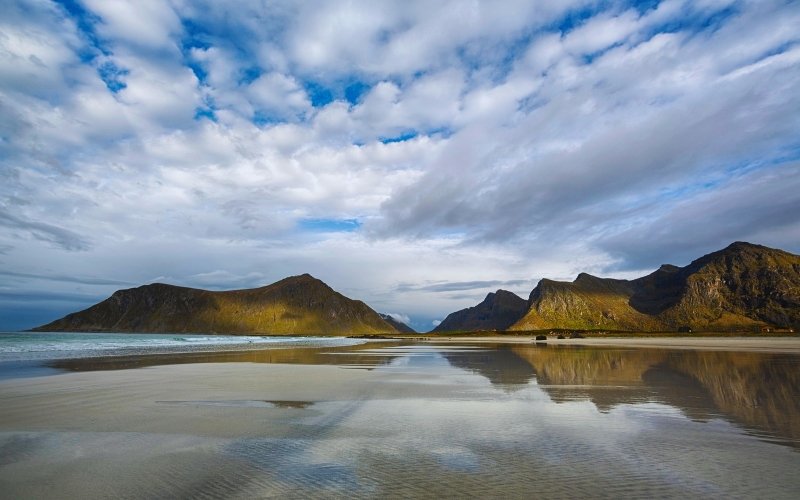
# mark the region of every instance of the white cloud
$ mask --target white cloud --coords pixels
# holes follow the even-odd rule
[[[175,2],[86,2],[87,19],[49,2],[9,4],[0,23],[0,268],[33,275],[46,267],[59,276],[66,270],[115,282],[145,282],[160,275],[191,286],[254,286],[308,271],[381,311],[402,311],[420,325],[481,300],[501,280],[523,297],[538,277],[570,279],[580,271],[623,275],[718,248],[738,238],[799,250],[795,224],[784,216],[800,210],[796,186],[800,105],[799,6],[769,1],[735,3],[666,1],[643,13],[622,2],[598,6],[595,2],[506,3],[502,9],[491,3],[454,1],[269,3]],[[59,282],[56,292],[83,297],[110,293],[112,285]],[[303,229],[302,220],[358,221],[354,232]],[[557,28],[566,13],[580,7],[600,10],[562,34]],[[311,106],[313,84],[331,92],[332,101],[323,107]],[[365,92],[353,103],[345,99],[349,84],[363,84]],[[486,284],[458,291],[437,286],[448,281]],[[104,82],[101,68],[117,69],[116,80]],[[381,143],[406,133],[408,141]],[[704,16],[717,16],[704,28]]]
[[[640,28],[638,14],[632,9],[618,15],[614,14],[604,14],[596,16],[564,37],[564,44],[567,50],[577,55],[592,54],[617,44],[624,43],[628,37]]]
[[[647,218],[637,217],[632,226],[621,232],[603,239],[600,244],[612,254],[623,256],[625,262],[640,264],[646,254],[646,263],[658,258],[665,263],[685,264],[698,256],[697,247],[704,253],[718,250],[719,242],[742,240],[754,241],[779,248],[791,248],[800,237],[800,221],[795,217],[798,207],[798,200],[794,194],[800,187],[800,163],[794,162],[785,165],[741,173],[714,187],[698,186],[695,192],[649,212]],[[642,241],[641,234],[647,234],[651,237]]]
[[[177,46],[172,38],[181,31],[180,19],[168,2],[164,0],[116,0],[111,2],[104,0],[84,0],[86,7],[101,19],[96,28],[103,38],[121,41],[133,45],[141,45],[150,49],[165,50],[176,50]]]
[[[411,323],[411,318],[407,315],[399,313],[385,313],[396,321],[403,323],[407,325]]]
[[[23,14],[9,5],[10,12],[6,11],[0,24],[0,86],[5,92],[14,91],[26,94],[32,94],[46,99],[59,90],[65,70],[69,74],[69,67],[77,63],[79,59],[74,52],[79,43],[73,27],[69,22],[62,22],[51,9],[43,9],[42,15],[46,17],[53,27],[63,34],[57,39],[44,26],[26,26],[17,22]]]
[[[682,47],[654,39],[664,49],[654,57],[642,58],[641,47],[616,49],[591,64],[577,64],[567,59],[558,64],[529,98],[531,108],[500,122],[470,121],[471,126],[458,134],[417,185],[412,185],[385,204],[386,232],[404,232],[420,236],[443,231],[465,231],[479,239],[523,243],[519,238],[560,236],[593,239],[599,220],[607,221],[601,230],[613,230],[614,224],[623,224],[630,205],[657,198],[663,189],[694,181],[737,163],[759,161],[776,152],[776,142],[789,144],[797,122],[790,117],[800,103],[795,97],[797,65],[787,61],[779,69],[765,65],[735,82],[722,76],[716,63],[703,55],[675,66],[682,50],[692,54],[710,42],[693,38]],[[496,99],[489,93],[483,108],[491,110],[499,103],[518,103],[519,97]],[[741,30],[734,41],[733,33],[723,32],[719,36],[728,38],[727,45],[743,43]],[[506,82],[490,89],[493,94],[514,80],[513,73]]]
[[[248,86],[247,91],[251,103],[270,111],[278,113],[283,116],[292,113],[299,113],[309,111],[311,107],[311,103],[307,95],[294,78],[278,73],[269,73],[259,77]]]
[[[382,75],[409,75],[419,71],[433,70],[451,65],[458,61],[461,53],[476,57],[503,58],[505,53],[499,46],[523,35],[525,31],[543,26],[557,19],[569,10],[592,2],[582,0],[546,3],[536,3],[524,1],[505,2],[502,9],[491,1],[462,2],[458,0],[436,1],[417,0],[412,1],[376,4],[372,2],[318,2],[306,5],[296,16],[293,32],[288,37],[290,54],[303,68],[311,71],[338,74],[347,73],[353,68],[360,72]]]

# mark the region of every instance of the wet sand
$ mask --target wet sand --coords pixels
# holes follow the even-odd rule
[[[664,361],[602,349],[592,367],[606,366],[612,376],[590,377],[585,351],[541,348],[518,338],[503,348],[459,338],[457,343],[372,346],[316,357],[301,348],[290,354],[267,354],[272,363],[250,353],[208,363],[161,364],[130,369],[96,370],[0,381],[0,498],[193,498],[332,497],[336,498],[445,497],[563,498],[568,497],[750,497],[793,498],[800,485],[800,455],[795,447],[778,444],[726,417],[704,392],[673,393],[687,384],[662,377],[646,384],[640,373]],[[720,362],[742,375],[762,361],[760,352],[736,363]]]
[[[331,366],[232,363],[157,366],[133,370],[73,373],[0,382],[0,430],[14,429],[89,432],[180,433],[188,431],[196,435],[215,437],[257,436],[266,431],[270,422],[252,418],[261,413],[249,410],[262,406],[278,413],[287,412],[287,402],[312,402],[358,398],[368,374],[361,370],[346,370]],[[217,418],[226,412],[225,408],[234,408],[237,414],[236,425],[225,425],[225,421]],[[272,405],[268,401],[278,401],[284,404]]]
[[[316,418],[322,413],[312,406],[324,402],[357,401],[367,396],[365,383],[370,373],[330,366],[241,363],[219,363],[158,366],[132,370],[73,373],[44,377],[1,381],[0,391],[0,498],[197,498],[246,497],[261,472],[229,450],[239,444],[263,439],[300,440],[314,439],[313,428],[296,428],[297,418]],[[302,491],[297,485],[265,479],[259,484],[257,496],[281,496]]]

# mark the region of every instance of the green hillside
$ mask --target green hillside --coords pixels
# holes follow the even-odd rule
[[[305,274],[287,278],[270,285],[253,289],[226,291],[212,291],[161,284],[152,284],[116,292],[109,298],[83,311],[77,312],[35,329],[41,331],[168,332],[196,332],[234,334],[317,335],[336,335],[397,333],[397,329],[382,319],[380,315],[362,302],[347,298],[312,276]]]

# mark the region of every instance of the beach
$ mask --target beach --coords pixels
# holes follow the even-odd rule
[[[263,351],[136,356],[56,362],[57,374],[0,380],[0,495],[4,498],[174,498],[346,497],[351,498],[456,496],[522,498],[653,496],[676,498],[689,496],[793,498],[800,485],[795,473],[800,464],[796,376],[798,361],[791,345],[771,344],[778,351],[756,352],[765,345],[733,342],[750,350],[721,351],[658,349],[627,344],[595,346],[541,345],[518,337],[502,344],[490,338],[364,344],[357,346],[279,349]],[[774,391],[757,412],[737,401],[752,401],[766,390]],[[787,381],[786,385],[760,385],[761,369]]]
[[[0,382],[0,438],[4,463],[0,471],[3,498],[69,498],[227,496],[234,491],[225,487],[239,478],[235,460],[207,453],[208,449],[224,446],[234,440],[291,434],[291,422],[304,401],[324,401],[357,397],[364,372],[322,366],[288,367],[283,365],[232,363],[221,365],[196,364],[103,372],[73,373],[49,377]],[[197,476],[203,477],[212,464],[216,471],[201,480],[215,486],[199,489],[194,482]]]

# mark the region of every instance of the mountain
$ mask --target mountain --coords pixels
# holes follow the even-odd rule
[[[312,276],[306,274],[287,278],[267,286],[252,289],[225,291],[211,291],[157,283],[115,292],[111,297],[83,311],[73,313],[53,322],[34,329],[40,331],[168,332],[187,333],[341,335],[387,333],[397,333],[398,329],[388,323],[376,312],[362,302],[347,298]]]
[[[396,319],[390,315],[381,313],[379,313],[380,317],[386,322],[390,325],[394,327],[398,332],[407,333],[417,333],[415,330],[405,323]]]
[[[724,249],[697,259],[684,268],[662,268],[649,276],[639,279],[639,293],[631,299],[633,306],[662,318],[669,326],[686,324],[701,329],[714,328],[726,329],[744,325],[762,324],[800,328],[800,256],[779,250],[743,242],[737,242]]]
[[[674,330],[685,328],[700,330],[739,331],[771,326],[800,328],[800,256],[783,251],[743,242],[736,242],[724,249],[704,256],[683,267],[664,265],[651,274],[634,280],[603,279],[582,273],[571,283],[542,279],[531,293],[526,313],[508,329],[513,330],[534,330],[556,328],[643,331]]]
[[[489,293],[483,301],[478,305],[449,314],[433,331],[436,332],[457,331],[495,330],[506,330],[518,320],[527,310],[527,302],[522,298],[511,292],[503,290],[498,290],[493,293]]]
[[[631,281],[599,278],[582,272],[572,283],[542,279],[531,293],[527,306],[527,312],[511,326],[509,330],[537,330],[554,328],[577,329],[601,329],[647,331],[664,329],[659,320],[632,307],[629,302],[636,290],[636,284]]]

